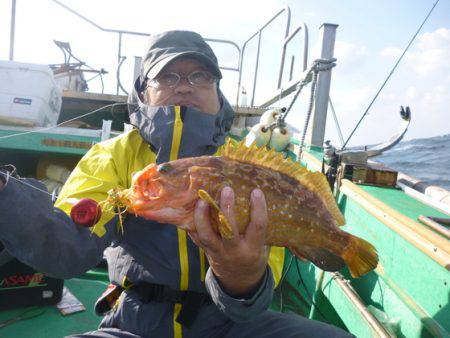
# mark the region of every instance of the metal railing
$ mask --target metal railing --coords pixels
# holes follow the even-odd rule
[[[116,93],[118,96],[120,88],[123,92],[127,93],[123,87],[120,82],[120,68],[122,64],[126,58],[122,53],[122,37],[124,34],[129,35],[142,36],[147,37],[151,35],[150,33],[122,30],[110,29],[102,27],[93,21],[89,19],[57,0],[52,0],[52,1],[95,27],[100,30],[105,32],[118,34],[117,64],[117,69],[116,76],[117,80]],[[241,50],[239,46],[234,42],[230,40],[217,39],[211,38],[205,38],[205,40],[209,42],[227,44],[232,46],[237,49],[238,53],[238,61],[241,55]],[[231,71],[235,71],[239,72],[239,63],[234,67],[225,67],[221,66],[220,69]]]
[[[237,62],[230,67],[220,66],[220,69],[238,73],[236,101],[236,107],[239,101],[243,70],[243,63],[247,46],[254,38],[258,38],[256,60],[253,75],[253,84],[251,102],[251,106],[254,106],[255,96],[257,84],[259,65],[261,50],[261,40],[263,31],[270,25],[282,14],[286,15],[282,50],[278,78],[277,87],[279,90],[283,79],[283,74],[285,66],[286,50],[288,45],[299,32],[303,32],[303,70],[306,70],[308,61],[308,29],[305,23],[301,23],[290,35],[291,9],[287,6],[280,10],[274,15],[243,43],[241,48],[235,41],[211,38],[205,38],[206,42],[225,44],[231,46],[237,53]],[[122,54],[122,40],[124,35],[129,35],[147,37],[151,35],[151,33],[124,30],[112,29],[103,27],[92,20],[79,13],[58,0],[50,0],[67,11],[75,15],[102,32],[117,34],[118,38],[117,54],[116,85],[116,93],[118,96],[120,91],[127,93],[120,81],[120,73],[121,67],[127,57]],[[10,44],[10,54],[12,53],[14,45],[14,29],[12,25],[11,31]],[[289,81],[292,77],[294,64],[294,57],[292,57],[289,74]],[[11,20],[14,21],[15,11],[13,10]],[[14,9],[16,0],[12,0]]]
[[[302,22],[289,36],[285,38],[283,45],[281,60],[277,89],[281,87],[282,80],[284,68],[285,59],[287,46],[294,36],[301,31],[303,32],[303,38],[304,42],[303,49],[303,67],[302,71],[306,71],[308,64],[308,52],[309,42],[308,29],[306,24]],[[292,80],[292,76],[294,63],[292,58],[290,73],[289,80],[290,81]]]
[[[278,88],[280,88],[284,69],[287,45],[298,32],[303,32],[304,43],[303,50],[303,70],[306,70],[308,59],[308,29],[305,23],[301,23],[294,31],[293,33],[289,35],[291,16],[290,8],[287,6],[280,10],[274,15],[250,37],[244,42],[241,48],[234,41],[221,39],[209,38],[204,39],[208,42],[226,44],[232,46],[237,52],[238,60],[236,65],[231,67],[220,66],[220,69],[237,72],[238,78],[236,100],[236,106],[238,106],[242,78],[244,54],[248,43],[257,36],[258,38],[257,52],[254,72],[253,77],[253,86],[251,102],[251,106],[254,106],[254,101],[258,74],[261,40],[262,31],[269,26],[277,17],[284,13],[286,14],[286,18],[285,33],[282,51],[280,67],[278,79]],[[150,36],[150,33],[110,29],[102,27],[93,21],[89,19],[57,0],[52,1],[100,30],[105,32],[118,34],[117,65],[116,77],[117,79],[116,93],[119,94],[119,89],[127,93],[121,84],[120,79],[120,68],[126,58],[122,53],[122,37],[124,34],[142,36]],[[291,62],[290,77],[292,77],[293,67],[293,62]]]
[[[239,73],[237,93],[236,102],[236,106],[238,106],[240,90],[241,88],[242,72],[244,55],[247,44],[255,37],[258,36],[258,40],[256,60],[254,74],[253,87],[252,91],[251,106],[255,105],[254,104],[254,99],[258,72],[260,51],[261,37],[262,31],[280,15],[284,12],[286,13],[286,20],[285,39],[289,34],[291,15],[290,8],[287,6],[278,12],[271,18],[249,38],[243,44],[239,62]]]

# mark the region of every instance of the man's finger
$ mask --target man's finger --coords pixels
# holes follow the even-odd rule
[[[235,221],[235,214],[234,210],[235,202],[235,198],[233,189],[229,187],[224,187],[221,192],[220,206],[223,213],[229,224],[230,225],[234,235],[234,236],[231,240],[224,239],[224,243],[236,243],[239,239],[239,231]]]
[[[251,201],[250,222],[246,229],[245,238],[249,241],[257,245],[263,244],[265,240],[265,236],[268,220],[268,216],[266,202],[263,192],[259,188],[252,191],[251,197]]]
[[[204,201],[200,199],[197,203],[194,213],[194,223],[196,228],[197,234],[196,239],[199,243],[195,243],[206,250],[214,251],[215,252],[219,250],[221,243],[220,237],[216,234],[212,228],[210,221],[209,210],[209,205]]]

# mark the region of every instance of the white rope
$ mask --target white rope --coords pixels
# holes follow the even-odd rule
[[[313,81],[313,74],[317,72],[325,71],[329,70],[335,66],[336,58],[331,58],[329,59],[316,59],[308,70],[303,80],[299,82],[297,86],[297,90],[288,107],[284,112],[284,113],[278,120],[284,121],[288,113],[289,113],[302,90],[306,85]],[[280,94],[281,96],[281,91]]]
[[[113,103],[115,104],[111,104],[103,106],[95,110],[76,117],[63,122],[54,126],[49,127],[45,128],[41,128],[41,129],[24,132],[17,133],[0,137],[0,140],[4,139],[13,138],[13,137],[25,135],[34,133],[38,133],[56,128],[66,123],[74,121],[79,119],[93,114],[106,108],[112,107],[120,105],[128,105],[128,103]]]
[[[309,104],[299,148],[297,156],[297,160],[299,160],[301,155],[307,130],[314,105],[315,91],[316,91],[318,76],[319,72],[327,71],[334,67],[336,59],[334,57],[329,59],[316,59],[313,64],[306,73],[304,79],[298,83],[298,87],[287,109],[284,110],[282,114],[279,114],[276,121],[266,127],[272,130],[276,127],[285,127],[286,125],[285,119],[292,108],[295,102],[299,96],[303,88],[312,81],[311,88],[311,92]]]
[[[318,71],[315,71],[313,75],[313,79],[311,87],[311,93],[310,97],[309,106],[305,120],[304,126],[297,156],[297,160],[299,160],[303,150],[304,142],[310,119],[314,105],[315,92],[317,81],[318,75]]]

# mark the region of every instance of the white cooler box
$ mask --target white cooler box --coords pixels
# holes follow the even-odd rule
[[[22,63],[10,61],[0,61],[0,124],[18,125],[25,126],[38,126],[42,127],[56,125],[60,112],[62,100],[62,93],[60,88],[56,85],[52,71],[48,65]]]

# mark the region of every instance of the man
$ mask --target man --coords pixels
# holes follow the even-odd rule
[[[125,218],[123,233],[116,231],[117,217],[106,209],[92,231],[74,224],[68,216],[75,200],[87,197],[99,202],[105,199],[110,188],[130,187],[132,174],[152,162],[160,163],[183,157],[213,155],[223,143],[233,119],[233,111],[218,87],[221,74],[214,52],[197,33],[183,31],[170,31],[150,38],[150,43],[131,97],[130,120],[137,129],[113,139],[94,145],[79,163],[66,183],[54,207],[41,193],[10,179],[0,191],[0,239],[11,253],[20,260],[52,276],[69,278],[84,272],[97,264],[105,252],[108,262],[110,281],[114,285],[110,293],[99,299],[96,305],[97,313],[105,315],[98,331],[79,335],[75,337],[251,337],[348,336],[345,332],[298,316],[282,314],[266,310],[270,304],[274,286],[280,278],[284,255],[284,248],[272,248],[269,254],[264,245],[264,236],[267,223],[267,212],[263,193],[257,189],[251,194],[251,219],[245,234],[230,240],[224,240],[211,229],[208,206],[202,201],[197,202],[195,213],[196,232],[188,234],[170,224],[161,224],[130,215]],[[234,194],[230,188],[224,188],[221,195],[220,206],[233,225]]]

